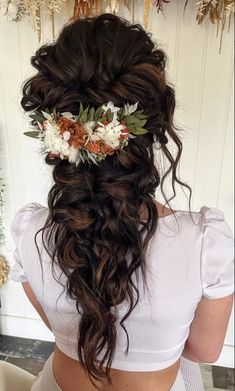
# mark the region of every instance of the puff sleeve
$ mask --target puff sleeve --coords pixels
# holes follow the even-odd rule
[[[225,220],[224,216],[224,212],[216,208],[203,206],[200,211],[203,216],[203,233],[202,237],[201,262],[202,297],[203,296],[208,299],[215,299],[224,297],[233,293],[234,291],[234,240],[233,233],[229,225]]]
[[[21,245],[25,234],[28,228],[33,214],[40,204],[35,203],[31,203],[25,205],[18,210],[15,214],[11,222],[10,227],[10,232],[14,242],[15,248],[13,254],[13,264],[10,270],[9,274],[9,278],[15,281],[20,282],[24,282],[28,281],[27,276],[24,270],[24,263],[21,254]]]

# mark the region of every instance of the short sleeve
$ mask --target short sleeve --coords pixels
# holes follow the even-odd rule
[[[200,210],[203,216],[203,233],[202,237],[201,262],[202,297],[203,296],[208,299],[215,299],[224,297],[233,293],[234,291],[234,235],[229,225],[225,220],[224,212],[216,208],[203,206]]]
[[[15,214],[11,222],[10,227],[10,231],[15,247],[13,254],[13,264],[10,269],[9,278],[14,281],[20,282],[24,282],[28,281],[27,276],[24,270],[23,260],[21,254],[21,246],[23,239],[28,227],[33,213],[39,208],[40,204],[35,203],[31,203],[25,205],[18,210]]]

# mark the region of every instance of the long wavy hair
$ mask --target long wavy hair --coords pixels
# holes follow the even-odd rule
[[[111,101],[119,107],[128,101],[131,105],[138,101],[148,119],[146,126],[148,133],[131,140],[125,148],[125,153],[120,152],[106,158],[98,166],[80,162],[77,167],[66,160],[45,158],[46,163],[53,165],[53,175],[54,183],[48,195],[48,204],[49,212],[45,225],[37,233],[43,230],[43,243],[52,261],[52,268],[56,262],[67,277],[66,291],[75,302],[80,316],[78,327],[78,343],[77,347],[78,359],[95,387],[99,389],[93,381],[105,378],[112,384],[110,370],[116,346],[116,336],[117,306],[125,300],[128,302],[128,310],[119,323],[127,335],[127,353],[129,348],[128,334],[124,322],[137,304],[139,299],[139,289],[133,278],[138,282],[138,269],[146,286],[146,248],[157,227],[158,213],[154,199],[156,189],[159,184],[166,203],[175,197],[175,183],[187,187],[190,193],[189,210],[191,199],[191,188],[177,177],[177,168],[182,152],[182,143],[173,122],[175,106],[175,95],[173,87],[166,82],[165,68],[166,64],[166,55],[139,24],[131,24],[123,18],[109,14],[104,14],[98,17],[75,20],[65,25],[54,43],[41,46],[31,58],[31,63],[38,73],[24,82],[21,104],[25,111],[55,109],[60,112],[68,111],[78,115],[80,103],[98,108],[102,104]],[[162,177],[155,164],[154,146],[156,141],[161,145],[160,149],[171,165]],[[167,201],[163,186],[166,176],[172,172],[173,196]],[[175,158],[166,145],[170,137],[177,150]],[[140,215],[141,206],[149,213],[145,221]]]

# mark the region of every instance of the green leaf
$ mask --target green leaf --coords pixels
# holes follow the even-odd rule
[[[124,115],[124,108],[123,108],[119,111],[118,116],[118,117],[121,121],[123,119]]]
[[[135,124],[139,122],[139,119],[136,118],[132,115],[130,115],[126,117],[125,118],[124,120],[125,124]]]
[[[108,119],[105,117],[101,117],[103,118],[99,118],[99,122],[102,123],[106,121]]]
[[[89,105],[83,112],[80,118],[79,117],[79,121],[83,123],[87,122],[87,117],[89,109]]]
[[[136,110],[135,115],[143,115],[144,111],[143,109],[137,111]]]
[[[110,109],[109,109],[106,114],[106,116],[108,120],[108,121],[112,121],[113,119],[113,114]]]
[[[146,125],[147,120],[146,119],[144,120],[139,120],[137,124],[138,126],[138,128],[140,128],[144,127],[145,123]]]
[[[135,128],[134,131],[131,132],[135,135],[142,135],[147,133],[147,130],[143,128]]]
[[[31,114],[33,115],[29,115],[29,117],[36,121],[41,122],[39,123],[43,123],[45,119],[43,115],[39,114]]]
[[[98,119],[100,121],[101,116],[103,112],[102,106],[101,106],[96,110],[94,119],[97,121]]]
[[[88,121],[94,121],[95,110],[96,109],[92,108],[91,109],[89,112],[88,117],[87,116]]]
[[[38,136],[40,132],[38,131],[27,131],[29,132],[24,132],[23,134],[30,137],[34,138],[38,138]]]
[[[135,117],[139,119],[146,119],[146,115],[142,114],[139,114],[135,113]]]
[[[83,106],[81,102],[80,103],[79,113],[78,118],[79,120],[83,112]]]
[[[52,112],[52,113],[55,119],[56,117],[57,119],[57,114],[56,109],[55,107]]]

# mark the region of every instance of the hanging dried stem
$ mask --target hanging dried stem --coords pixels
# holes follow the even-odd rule
[[[134,25],[135,17],[135,0],[132,0],[132,22]]]
[[[66,2],[66,0],[44,0],[44,4],[46,9],[47,14],[48,14],[52,24],[52,31],[53,39],[55,39],[55,13],[60,13],[63,7]]]
[[[106,12],[108,12],[112,13],[117,14],[119,10],[120,1],[118,0],[108,0],[108,5],[106,9]]]
[[[44,0],[22,0],[21,4],[25,14],[29,16],[30,17],[30,21],[37,33],[39,42],[41,39],[41,7],[43,4]]]
[[[153,4],[152,0],[143,0],[144,2],[143,19],[143,23],[145,28],[149,27],[148,26],[149,20],[149,13],[151,8]]]
[[[75,0],[73,18],[73,20],[75,20],[79,18],[83,18],[85,17],[92,16],[95,8],[96,8],[96,4],[95,0]]]
[[[164,3],[165,4],[170,2],[170,0],[155,0],[154,3],[155,7],[156,5],[157,11],[157,12],[161,12],[159,11],[163,12]]]
[[[22,7],[21,0],[13,0],[15,1],[10,0],[6,0],[1,2],[0,3],[0,9],[3,10],[4,14],[5,15],[6,15],[9,21],[20,21],[22,17],[24,14],[24,10]]]
[[[94,11],[94,15],[99,15],[103,13],[104,9],[104,3],[103,5],[104,1],[102,0],[95,0]]]
[[[143,23],[145,28],[148,28],[150,9],[155,5],[157,12],[162,11],[163,13],[164,5],[170,3],[170,0],[74,0],[73,16],[69,20],[74,20],[78,18],[98,15],[108,10],[110,12],[116,13],[119,11],[119,7],[122,3],[132,14],[132,23],[134,23],[135,15],[135,7],[137,3],[143,4]],[[53,38],[55,38],[55,13],[60,13],[67,2],[67,0],[9,0],[4,3],[5,5],[1,4],[1,8],[6,12],[3,14],[8,16],[10,20],[18,21],[25,14],[31,18],[34,29],[37,31],[39,42],[41,39],[41,11],[43,6],[51,19]],[[223,34],[226,24],[227,19],[228,21],[228,33],[230,29],[231,20],[234,13],[234,0],[201,0],[196,2],[197,11],[196,18],[198,24],[202,24],[207,17],[210,22],[217,25],[216,32],[216,36],[218,36],[220,27],[220,52],[222,45]],[[188,4],[188,0],[185,0],[184,9],[184,13]],[[105,5],[108,5],[105,11]]]
[[[216,34],[218,37],[219,26],[221,21],[221,31],[220,38],[219,53],[221,53],[222,45],[223,34],[225,27],[227,18],[230,22],[232,16],[234,13],[234,0],[201,0],[196,3],[197,7],[197,14],[196,19],[198,24],[202,24],[206,17],[208,16],[210,22],[217,25],[217,30]]]

